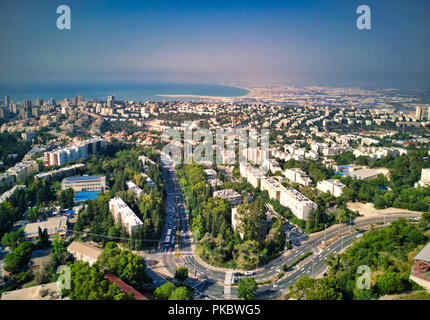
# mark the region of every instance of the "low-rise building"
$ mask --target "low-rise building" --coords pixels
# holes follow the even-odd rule
[[[328,179],[330,180],[325,180],[317,182],[317,189],[323,192],[328,192],[335,196],[336,197],[338,197],[342,195],[342,191],[345,186],[346,185],[342,184],[339,180]]]
[[[305,172],[298,168],[292,168],[290,169],[286,169],[284,172],[285,177],[291,181],[305,186],[308,186],[312,184],[312,180]]]
[[[54,238],[61,237],[66,235],[68,226],[67,227],[68,219],[65,215],[60,217],[56,217],[48,218],[47,220],[39,222],[31,223],[25,225],[24,232],[26,240],[31,240],[29,241],[37,240],[39,236],[39,227],[42,231],[46,229],[48,234],[50,238]]]
[[[349,172],[349,176],[350,176],[356,179],[363,180],[376,179],[379,173],[379,172],[375,170],[371,169],[363,168],[364,169],[360,169]]]
[[[75,260],[86,262],[91,266],[95,263],[96,263],[98,258],[101,254],[103,251],[102,249],[95,247],[92,246],[86,243],[78,241],[74,241],[67,247],[67,251],[71,254],[72,254]]]
[[[242,202],[242,198],[240,194],[234,190],[232,189],[224,189],[222,190],[214,191],[213,194],[214,197],[219,197],[228,200],[231,204],[232,208],[233,207],[241,203]]]
[[[82,191],[102,191],[106,189],[106,177],[101,175],[97,175],[95,176],[81,176],[67,177],[62,180],[62,189],[64,190],[70,188],[77,192]]]
[[[410,275],[410,280],[412,280],[420,285],[430,292],[430,242],[414,257],[414,264],[412,268],[412,271]]]
[[[124,226],[128,233],[131,234],[140,226],[144,224],[137,216],[120,197],[113,197],[109,202],[109,209],[112,215],[114,220]]]
[[[133,190],[133,192],[137,195],[135,196],[139,197],[142,191],[142,189],[136,185],[136,184],[131,181],[127,181],[129,182],[126,182],[127,187],[129,190]]]

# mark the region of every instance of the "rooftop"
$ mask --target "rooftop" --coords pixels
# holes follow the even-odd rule
[[[428,243],[414,258],[414,260],[420,260],[428,262],[430,262],[430,243]]]
[[[102,175],[95,175],[93,176],[79,176],[67,177],[63,179],[66,181],[74,181],[91,180],[97,180],[101,178],[102,177],[106,177]]]

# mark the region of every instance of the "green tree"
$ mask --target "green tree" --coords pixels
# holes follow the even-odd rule
[[[40,227],[38,229],[38,236],[39,234],[38,243],[38,247],[41,248],[47,248],[51,246],[49,239],[49,236],[46,228],[42,231]]]
[[[75,194],[74,190],[70,188],[67,189],[62,191],[60,195],[60,199],[59,200],[62,208],[72,208],[74,204],[74,200]]]
[[[342,300],[342,294],[339,289],[335,280],[333,277],[327,277],[320,279],[315,279],[305,276],[303,276],[289,289],[291,297],[295,299],[302,300]]]
[[[33,247],[32,243],[28,242],[21,242],[13,252],[6,255],[4,269],[9,272],[16,273],[20,272],[28,268],[28,264],[29,264]]]
[[[402,292],[404,290],[404,286],[403,285],[402,280],[398,274],[394,272],[386,271],[388,272],[385,272],[377,278],[377,286],[381,293],[384,294],[390,294]]]
[[[108,280],[104,279],[103,273],[99,272],[96,267],[90,267],[88,263],[78,261],[70,265],[71,275],[71,289],[63,289],[62,293],[73,300],[129,300],[134,299],[132,295],[126,295],[120,291],[119,287],[115,284],[111,284]]]
[[[22,228],[17,231],[13,231],[9,233],[4,234],[1,241],[3,244],[9,246],[10,249],[13,250],[21,243],[25,241],[24,229]]]
[[[170,282],[168,282],[155,289],[154,294],[155,301],[156,300],[168,300],[175,288],[174,284]]]
[[[175,275],[174,276],[175,280],[176,280],[180,282],[184,282],[188,277],[188,268],[186,267],[180,267],[175,271]]]
[[[242,299],[248,300],[252,300],[255,296],[257,292],[258,288],[258,286],[254,278],[247,277],[239,281],[238,290],[238,297]]]
[[[424,230],[426,230],[430,229],[430,212],[424,212],[419,220],[420,227]]]
[[[171,294],[168,299],[169,300],[191,300],[191,298],[190,293],[188,288],[184,286],[183,286],[176,288]]]

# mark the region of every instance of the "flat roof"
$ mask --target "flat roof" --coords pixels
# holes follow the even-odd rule
[[[102,175],[95,175],[93,176],[79,176],[67,177],[63,179],[66,181],[73,181],[90,180],[96,180],[101,178],[102,177],[106,177]]]

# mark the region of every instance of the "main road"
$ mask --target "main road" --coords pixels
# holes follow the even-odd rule
[[[279,296],[292,285],[303,275],[314,276],[322,273],[326,267],[324,260],[331,253],[338,253],[352,242],[354,238],[360,237],[363,232],[362,228],[367,227],[372,224],[389,223],[401,217],[416,219],[420,214],[391,214],[385,217],[377,217],[358,220],[354,225],[335,225],[316,235],[310,237],[299,246],[295,246],[267,264],[256,269],[253,276],[258,283],[263,283],[276,278],[281,271],[284,264],[291,264],[308,252],[314,252],[310,256],[288,271],[279,279],[273,283],[259,285],[256,299],[268,299]],[[176,249],[176,253],[163,253],[157,255],[162,259],[163,263],[172,275],[179,266],[187,266],[191,274],[186,283],[195,288],[197,292],[215,299],[237,298],[237,287],[224,284],[227,272],[235,272],[232,270],[212,267],[195,258],[193,252],[193,237],[190,230],[181,190],[173,163],[163,164],[163,176],[168,199],[167,200],[168,206],[175,206],[181,233],[180,242]],[[328,243],[325,248],[320,249],[324,240]]]

